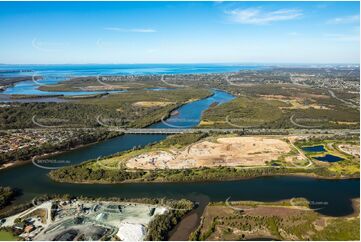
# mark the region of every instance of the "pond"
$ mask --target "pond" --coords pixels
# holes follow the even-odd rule
[[[326,156],[316,157],[312,157],[315,158],[317,160],[325,162],[335,162],[342,161],[343,159],[343,158],[336,156],[328,154],[324,155]]]
[[[323,145],[315,145],[317,146],[312,146],[302,147],[302,151],[303,150],[307,152],[324,152],[326,151]]]
[[[353,213],[352,199],[359,197],[359,179],[347,180],[325,180],[313,178],[288,176],[263,177],[245,180],[231,181],[188,183],[166,183],[112,184],[75,184],[57,183],[49,179],[47,175],[49,171],[28,163],[22,166],[0,171],[0,185],[9,186],[20,189],[22,196],[17,198],[17,203],[29,200],[36,196],[44,194],[67,194],[102,197],[117,197],[128,198],[145,197],[188,198],[199,202],[199,197],[206,201],[226,201],[229,197],[232,202],[238,200],[273,201],[302,197],[314,202],[323,204],[318,212],[332,216],[344,216]],[[165,139],[167,135],[132,135],[128,134],[74,150],[48,158],[50,159],[70,161],[70,164],[75,164],[88,160],[130,149],[135,146],[142,146]],[[187,104],[178,109],[178,115],[166,120],[170,125],[187,127],[196,125],[199,123],[202,112],[215,102],[219,104],[232,100],[233,96],[224,92],[215,91],[213,95],[205,99]],[[170,127],[163,123],[159,123],[151,127]]]

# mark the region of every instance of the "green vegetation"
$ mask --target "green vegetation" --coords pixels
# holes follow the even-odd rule
[[[171,111],[189,101],[205,98],[211,94],[210,90],[200,89],[174,89],[176,90],[156,91],[149,91],[145,90],[122,93],[112,94],[106,96],[87,99],[81,99],[70,102],[58,103],[20,103],[15,106],[7,107],[3,107],[0,116],[0,129],[11,129],[39,127],[31,121],[34,116],[44,125],[53,126],[78,127],[100,127],[99,119],[104,125],[122,127],[144,127],[159,121],[164,117],[169,116]],[[165,102],[168,105],[150,106],[134,105],[138,102],[156,102]]]
[[[290,84],[281,84],[249,83],[246,85],[237,86],[227,85],[221,85],[221,89],[225,90],[237,96],[233,101],[211,108],[204,113],[201,124],[202,127],[209,127],[230,128],[240,126],[248,126],[264,128],[301,128],[305,126],[321,128],[359,128],[359,110],[348,106],[344,103],[330,96],[327,90],[318,88],[312,88]],[[235,124],[233,127],[229,123]],[[345,92],[341,92],[345,95]]]
[[[99,163],[105,166],[111,168],[116,168],[124,161],[121,168],[125,169],[125,161],[135,156],[148,152],[160,150],[164,150],[169,151],[170,148],[175,148],[180,149],[188,145],[195,143],[203,138],[207,137],[207,133],[188,133],[184,134],[179,134],[168,136],[165,140],[155,143],[148,145],[143,148],[138,149],[134,148],[132,150],[128,150],[123,152],[117,153],[100,160],[98,164],[97,162],[92,168],[97,169],[99,168]]]
[[[13,189],[9,187],[1,187],[0,185],[0,209],[1,209],[8,205],[15,196],[15,193]]]
[[[99,160],[88,161],[78,165],[65,167],[50,172],[49,177],[58,182],[77,183],[112,183],[135,182],[190,182],[245,179],[254,177],[280,175],[298,174],[331,178],[350,177],[358,177],[358,172],[352,172],[344,173],[336,172],[330,168],[338,166],[335,163],[322,165],[315,162],[314,166],[307,169],[300,167],[284,167],[282,161],[272,161],[273,167],[264,167],[249,169],[244,169],[241,167],[230,167],[222,166],[210,168],[204,167],[189,169],[166,169],[144,170],[140,167],[137,169],[128,169],[125,165],[125,161],[135,156],[149,152],[159,150],[163,150],[168,151],[172,148],[176,148],[181,149],[206,137],[207,134],[197,133],[191,134],[181,134],[170,136],[163,141],[140,148],[122,152]],[[339,163],[345,167],[351,166],[356,168],[360,165],[356,158],[352,160],[345,160]],[[296,144],[300,147],[311,144],[301,141]]]
[[[167,240],[168,232],[180,221],[183,216],[193,209],[193,203],[187,200],[182,199],[172,204],[171,207],[174,210],[171,210],[165,214],[161,215],[157,215],[150,223],[148,226],[148,231],[147,236],[145,240],[156,241],[162,241]]]
[[[332,223],[328,224],[325,229],[320,232],[319,232],[314,236],[314,240],[326,240],[333,241],[337,240],[342,241],[352,241],[352,240],[356,241],[360,240],[360,219],[358,218],[354,218],[349,220],[341,218],[337,218],[332,221]]]
[[[29,203],[23,203],[21,204],[8,206],[0,211],[0,218],[2,218],[12,216],[21,212],[34,206],[31,202],[27,202]]]
[[[3,229],[4,228],[0,229],[0,241],[14,241],[18,240],[18,238],[11,230]]]
[[[197,230],[193,232],[190,238],[192,240],[242,240],[246,239],[251,240],[263,238],[271,240],[348,240],[359,240],[360,236],[360,221],[357,212],[349,217],[331,217],[320,214],[312,210],[303,209],[301,210],[290,205],[290,201],[270,202],[232,202],[232,206],[246,206],[251,210],[235,210],[221,203],[212,203],[207,206],[203,215],[203,219]]]
[[[51,171],[49,175],[52,179],[59,182],[76,183],[111,183],[134,182],[190,182],[226,180],[232,180],[243,179],[262,176],[282,175],[293,174],[305,174],[332,175],[323,171],[323,168],[312,169],[292,168],[262,168],[248,169],[225,167],[186,169],[175,169],[153,170],[148,171],[142,170],[136,170],[128,171],[124,168],[114,169],[110,169],[104,168],[92,160],[79,165],[66,167]]]
[[[186,146],[194,143],[208,136],[208,134],[204,133],[187,133],[183,134],[179,134],[170,136],[166,139],[155,144],[151,147],[158,148],[169,148],[173,147],[178,148],[182,148]]]
[[[164,83],[160,81],[160,76],[155,76],[147,75],[145,76],[105,76],[93,77],[95,76],[73,78],[68,80],[62,81],[61,84],[55,85],[50,85],[40,86],[39,89],[43,91],[78,91],[79,89],[91,91],[98,90],[140,90],[148,88],[165,87],[169,87]]]
[[[62,95],[34,95],[18,94],[12,94],[11,97],[11,99],[30,99],[47,98],[52,98],[61,97],[66,98]]]
[[[274,124],[277,120],[281,119],[282,115],[281,109],[278,108],[284,104],[278,101],[268,101],[260,99],[254,98],[239,97],[229,102],[212,108],[211,108],[204,112],[202,118],[201,127],[216,127],[220,128],[249,127],[270,128],[274,128],[273,122]]]
[[[299,148],[311,146],[323,145],[326,151],[320,152],[305,152],[306,156],[313,161],[316,166],[325,168],[322,171],[325,173],[333,174],[333,176],[343,177],[359,177],[360,169],[360,157],[347,154],[339,150],[338,145],[345,144],[354,145],[356,150],[359,149],[359,137],[353,137],[335,136],[333,137],[322,137],[299,140],[296,144]],[[342,161],[334,162],[325,162],[317,161],[314,157],[327,155],[325,154],[330,154],[339,157],[343,159]]]

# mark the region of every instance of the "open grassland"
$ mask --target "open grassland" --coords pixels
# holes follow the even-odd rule
[[[0,230],[0,241],[14,241],[18,240],[18,236],[17,238],[12,232],[3,230]]]
[[[317,161],[313,158],[316,154],[311,155],[301,150],[304,145],[310,146],[314,140],[307,143],[300,136],[290,136],[286,137],[276,136],[238,136],[234,134],[208,136],[201,133],[181,134],[170,136],[165,140],[139,149],[134,149],[100,159],[85,162],[79,165],[67,167],[50,172],[50,177],[58,182],[93,183],[151,182],[188,182],[216,180],[234,180],[262,176],[295,174],[335,178],[342,178],[359,177],[359,157],[345,154],[340,155],[344,160],[332,163]],[[327,140],[325,137],[319,140]]]
[[[307,206],[307,202],[302,206],[298,201],[295,206],[295,201],[283,201],[270,203],[252,202],[235,202],[217,203],[209,204],[206,208],[203,214],[201,223],[198,229],[191,234],[190,239],[195,240],[292,240],[360,240],[359,198],[354,200],[356,210],[352,215],[345,217],[331,217],[322,215],[311,209]]]
[[[82,98],[78,99],[74,99],[70,102],[60,103],[20,103],[15,106],[9,107],[3,107],[0,113],[0,129],[37,127],[32,120],[34,116],[42,124],[48,126],[81,127],[97,127],[106,126],[129,127],[144,127],[156,122],[160,121],[162,117],[167,117],[172,110],[190,101],[204,98],[212,94],[210,91],[205,89],[198,90],[190,89],[177,89],[173,90],[156,91],[144,90],[122,93],[112,94],[104,96],[96,96],[86,99]],[[162,105],[137,105],[140,103],[146,104],[160,102]]]

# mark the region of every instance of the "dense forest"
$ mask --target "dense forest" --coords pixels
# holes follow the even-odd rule
[[[93,98],[83,99],[83,98],[71,100],[70,102],[52,103],[20,103],[7,107],[2,107],[0,114],[0,129],[9,129],[38,128],[39,126],[33,122],[35,120],[43,125],[49,126],[68,127],[100,127],[103,125],[121,127],[145,127],[161,120],[161,118],[169,116],[171,111],[189,101],[204,98],[212,94],[209,90],[201,89],[196,90],[188,89],[175,89],[177,90],[157,91],[138,91],[123,93],[113,94],[102,97],[96,96]]]
[[[225,180],[233,180],[264,176],[295,174],[306,174],[304,173],[314,174],[325,177],[336,177],[333,173],[324,168],[305,169],[299,168],[271,168],[240,169],[229,167],[205,168],[207,167],[192,169],[176,169],[154,170],[147,171],[141,170],[127,171],[126,169],[120,168],[118,170],[99,168],[100,167],[95,168],[84,162],[83,164],[74,166],[66,167],[51,171],[49,175],[52,179],[59,182],[74,183],[111,183],[134,182],[193,182]],[[88,161],[92,163],[96,161]]]

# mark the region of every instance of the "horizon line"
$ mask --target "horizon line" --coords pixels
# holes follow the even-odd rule
[[[191,65],[196,64],[219,65],[223,64],[224,65],[282,65],[289,64],[310,65],[360,65],[360,62],[356,63],[357,62],[176,62],[166,63],[162,62],[148,63],[127,63],[121,62],[123,63],[0,63],[0,65]]]

